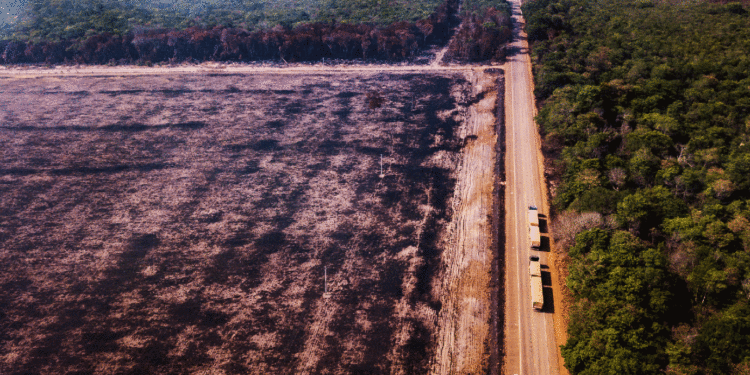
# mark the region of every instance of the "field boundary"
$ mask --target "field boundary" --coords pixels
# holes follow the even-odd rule
[[[53,76],[127,76],[154,75],[183,74],[207,74],[211,75],[244,74],[298,74],[302,73],[315,74],[332,74],[366,72],[401,73],[407,74],[414,73],[477,71],[500,68],[503,64],[451,65],[438,66],[432,65],[410,65],[376,64],[359,65],[353,64],[329,66],[322,64],[290,64],[286,65],[272,64],[266,65],[205,63],[203,64],[189,64],[174,66],[142,67],[136,66],[119,67],[101,66],[57,66],[49,68],[34,66],[12,67],[0,67],[0,77],[29,78],[35,78]]]
[[[494,189],[492,215],[492,232],[494,260],[492,266],[492,280],[493,284],[492,297],[493,302],[492,327],[491,337],[493,350],[491,356],[490,375],[497,375],[501,373],[502,361],[504,350],[504,322],[505,290],[503,283],[505,276],[505,260],[502,251],[505,247],[505,236],[504,232],[505,224],[505,188],[504,184],[505,178],[505,166],[504,162],[505,154],[505,118],[504,111],[505,83],[504,73],[500,71],[497,79],[496,128],[497,139],[496,148]]]

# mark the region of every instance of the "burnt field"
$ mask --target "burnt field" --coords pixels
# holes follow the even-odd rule
[[[335,75],[178,75],[20,79],[0,78],[0,321],[0,373],[107,373],[130,374],[161,373],[302,374],[427,373],[435,349],[437,316],[441,308],[439,285],[459,155],[464,144],[460,129],[468,106],[476,101],[462,75],[355,73]],[[329,294],[324,295],[324,266],[327,270]]]

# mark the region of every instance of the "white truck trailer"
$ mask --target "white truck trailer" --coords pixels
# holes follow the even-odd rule
[[[532,307],[537,310],[542,310],[544,305],[543,290],[542,280],[541,275],[541,268],[539,258],[533,255],[530,259],[529,269],[531,282],[531,287]]]
[[[537,206],[529,206],[528,215],[529,230],[529,234],[531,242],[531,247],[538,249],[541,244],[541,236],[539,226],[539,219]]]
[[[529,225],[532,226],[539,226],[539,217],[538,210],[536,206],[529,206],[528,215]]]
[[[529,234],[531,242],[531,247],[537,249],[540,247],[541,243],[541,238],[540,231],[538,226],[530,226],[529,229]]]

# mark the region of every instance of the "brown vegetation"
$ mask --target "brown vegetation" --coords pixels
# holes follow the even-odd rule
[[[480,15],[473,14],[465,17],[461,26],[449,45],[446,59],[450,61],[461,62],[496,61],[503,61],[506,56],[506,44],[512,39],[512,23],[510,15],[493,8],[488,8]]]
[[[463,135],[457,131],[470,100],[467,81],[452,75],[392,75],[375,74],[327,75],[188,75],[23,79],[4,78],[0,94],[4,104],[0,126],[0,268],[0,373],[189,373],[424,373],[437,342],[436,329],[442,298],[436,289],[448,224],[452,219],[453,196]],[[377,92],[383,100],[381,108],[368,108],[367,92]],[[323,267],[327,267],[330,295],[323,296]],[[379,155],[383,155],[385,177],[378,177]]]

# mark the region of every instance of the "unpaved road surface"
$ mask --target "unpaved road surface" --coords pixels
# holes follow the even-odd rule
[[[505,349],[504,373],[521,375],[554,374],[566,373],[557,346],[562,344],[563,327],[554,303],[559,301],[560,292],[551,254],[549,248],[548,233],[545,233],[548,207],[539,136],[534,120],[536,113],[533,94],[533,83],[526,35],[522,31],[524,21],[520,9],[520,0],[512,0],[516,36],[511,48],[517,52],[511,56],[505,66],[506,92],[505,100],[506,126],[506,237],[505,260],[506,271],[505,339]],[[529,258],[532,254],[540,257],[544,287],[544,310],[538,311],[532,309],[529,268]],[[531,249],[528,228],[527,210],[529,205],[537,205],[540,213],[540,224],[543,234],[541,251]]]

